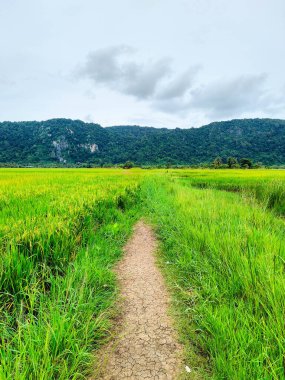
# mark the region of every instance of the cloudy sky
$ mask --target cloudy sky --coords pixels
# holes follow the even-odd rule
[[[56,117],[63,117],[97,122],[103,125],[128,124],[187,128],[193,126],[197,127],[214,120],[250,117],[264,117],[285,118],[285,0],[82,0],[0,0],[0,120],[43,120]]]

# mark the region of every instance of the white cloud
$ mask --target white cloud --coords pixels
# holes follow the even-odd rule
[[[163,58],[156,60],[150,60],[142,62],[138,59],[134,53],[134,49],[128,46],[116,46],[111,48],[101,49],[93,52],[88,55],[86,61],[77,72],[77,77],[81,77],[90,79],[96,84],[100,84],[124,94],[131,95],[141,100],[163,100],[182,97],[191,87],[194,77],[198,71],[197,67],[190,68],[181,74],[174,73],[171,59],[167,58]]]
[[[265,91],[264,87],[267,76],[264,73],[259,75],[246,75],[227,80],[227,79],[222,78],[218,81],[203,85],[193,90],[191,94],[191,100],[190,105],[192,108],[203,109],[209,114],[213,114],[219,116],[230,115],[237,112],[242,112],[250,110],[256,110],[261,104]]]
[[[89,54],[85,62],[78,71],[79,78],[89,78],[96,86],[100,85],[125,95],[129,95],[146,102],[155,110],[175,114],[186,117],[190,112],[194,113],[201,112],[209,119],[213,119],[237,117],[255,112],[271,113],[281,109],[284,104],[284,98],[267,90],[266,86],[268,77],[266,73],[242,75],[230,78],[221,77],[220,80],[211,81],[204,83],[198,80],[198,74],[203,70],[201,65],[192,66],[182,72],[174,72],[173,63],[169,58],[162,58],[156,61],[150,60],[142,62],[138,59],[136,50],[128,46],[117,46],[109,48],[101,49]]]

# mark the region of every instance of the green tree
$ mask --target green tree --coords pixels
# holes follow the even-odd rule
[[[215,158],[212,164],[213,167],[217,169],[218,168],[220,168],[223,163],[221,157],[220,158],[219,156]]]
[[[245,169],[247,168],[251,169],[249,168],[252,168],[253,164],[252,160],[246,158],[242,158],[241,160],[240,158],[240,166]]]
[[[124,169],[130,169],[134,166],[133,162],[129,161],[126,161],[124,165],[123,166]]]
[[[234,168],[239,167],[238,160],[234,157],[229,157],[227,160],[227,164],[229,168]]]

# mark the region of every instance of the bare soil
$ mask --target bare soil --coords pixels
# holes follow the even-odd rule
[[[179,344],[168,313],[169,299],[162,276],[156,265],[155,254],[157,247],[156,239],[150,226],[141,221],[135,225],[133,236],[125,247],[125,254],[118,266],[116,272],[119,280],[122,297],[122,312],[117,335],[108,346],[104,348],[100,358],[100,368],[98,378],[106,380],[135,379],[177,379],[182,365],[181,354],[182,350]]]

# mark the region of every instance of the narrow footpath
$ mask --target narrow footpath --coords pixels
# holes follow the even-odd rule
[[[169,297],[162,276],[155,263],[155,253],[158,246],[151,227],[141,221],[136,224],[132,237],[125,248],[125,255],[117,267],[116,271],[119,281],[122,298],[122,312],[116,337],[103,351],[100,361],[100,372],[97,377],[104,380],[139,379],[177,379],[181,369],[181,348],[177,340],[176,334],[172,326],[172,321],[168,314],[169,304]]]

